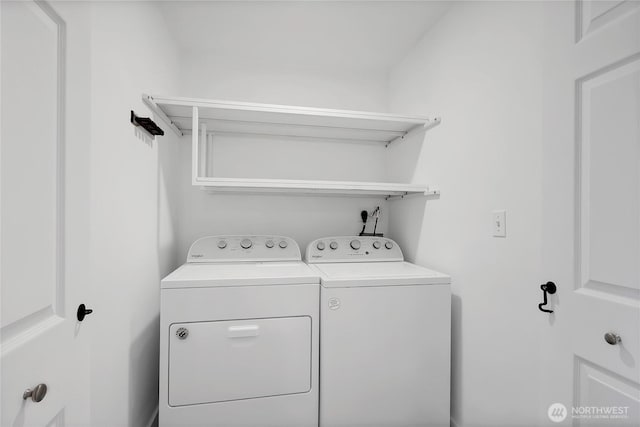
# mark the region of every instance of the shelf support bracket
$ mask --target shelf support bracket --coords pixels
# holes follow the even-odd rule
[[[192,185],[198,185],[199,179],[199,114],[198,107],[194,106],[192,108]]]
[[[183,136],[184,134],[175,124],[154,101],[152,96],[144,94],[143,93],[142,98],[143,103],[155,114],[163,121],[168,125],[171,130],[179,136]]]
[[[439,198],[440,196],[440,190],[435,188],[429,187],[428,187],[426,191],[424,193],[425,196],[429,198]]]
[[[388,148],[392,144],[398,141],[402,141],[409,136],[415,133],[426,131],[440,124],[442,119],[440,117],[436,117],[423,125],[423,126],[418,125],[413,127],[403,135],[399,136],[385,144],[385,148]]]
[[[385,199],[386,201],[402,199],[410,193],[407,192],[402,193],[404,194],[390,195],[386,196]]]
[[[389,201],[398,200],[413,196],[420,195],[419,193],[415,193],[409,194],[407,191],[402,194],[392,195],[385,196],[385,200]],[[440,194],[440,190],[433,188],[427,188],[423,194],[426,198],[439,198]]]
[[[207,127],[205,122],[200,125],[201,130],[200,131],[200,143],[199,150],[202,154],[200,157],[200,171],[203,176],[209,176],[208,165],[208,142]]]

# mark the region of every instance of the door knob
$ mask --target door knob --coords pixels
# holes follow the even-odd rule
[[[604,338],[607,343],[611,345],[616,345],[622,341],[621,337],[617,334],[613,332],[609,332],[605,333]]]
[[[77,313],[77,320],[81,322],[84,320],[85,316],[90,314],[94,311],[91,309],[86,308],[85,304],[81,304],[78,306]]]
[[[27,389],[23,394],[23,400],[27,400],[30,396],[35,403],[42,401],[46,395],[47,391],[47,384],[42,383],[31,389]]]

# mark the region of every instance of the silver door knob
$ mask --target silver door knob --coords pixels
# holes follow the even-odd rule
[[[607,332],[604,336],[605,341],[609,344],[612,345],[616,345],[622,341],[621,337],[617,334],[613,332]]]
[[[31,389],[27,389],[23,394],[23,401],[30,397],[35,403],[42,401],[46,395],[47,391],[47,384],[42,383]]]

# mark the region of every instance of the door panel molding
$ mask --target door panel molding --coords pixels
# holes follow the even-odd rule
[[[46,427],[64,427],[65,425],[65,408],[62,408],[55,416],[47,425]]]
[[[36,17],[44,26],[51,26],[55,35],[55,69],[57,74],[55,78],[56,85],[55,92],[55,124],[56,128],[55,141],[55,162],[53,179],[55,183],[54,191],[55,207],[55,272],[54,285],[51,291],[51,298],[39,307],[32,308],[30,312],[25,312],[21,317],[12,319],[1,328],[2,355],[44,331],[61,323],[65,315],[65,173],[65,126],[66,116],[65,112],[66,72],[66,24],[62,17],[46,2],[41,0],[26,0],[21,3],[31,9]],[[34,133],[34,139],[40,136]],[[28,140],[19,142],[27,144]]]
[[[599,406],[606,401],[612,406],[628,406],[628,418],[606,420],[616,426],[618,422],[625,425],[631,420],[636,419],[640,413],[640,384],[576,356],[574,360],[574,373],[576,380],[574,384],[574,400],[573,404],[574,408]],[[587,418],[583,420],[579,418],[574,418],[574,425],[579,426],[586,424],[591,425],[596,420]]]
[[[624,116],[628,113],[633,116],[633,111],[627,111],[620,106],[613,116],[594,116],[603,106],[597,105],[598,100],[612,98],[607,89],[620,92],[621,88],[614,86],[628,79],[631,83],[631,99],[640,79],[640,52],[596,70],[576,80],[575,85],[575,281],[575,289],[588,288],[636,300],[640,299],[639,267],[640,263],[640,221],[635,220],[640,214],[640,171],[637,164],[638,145],[634,146],[633,133],[630,141],[624,139],[626,134],[622,128],[622,138],[615,139],[615,130],[631,123],[638,118]],[[620,209],[620,195],[627,197],[632,209]],[[602,174],[607,167],[621,174],[627,174],[616,181],[614,174]],[[591,228],[603,230],[596,236],[592,235]],[[609,126],[598,133],[598,123]],[[603,139],[605,133],[614,135],[612,139]],[[624,102],[618,97],[615,102]]]
[[[599,30],[617,21],[622,17],[635,10],[640,8],[640,2],[628,0],[602,2],[604,1],[595,2],[591,0],[576,0],[576,37],[575,42],[578,43],[586,37]],[[599,7],[595,7],[594,2],[599,6],[605,6],[605,8]]]

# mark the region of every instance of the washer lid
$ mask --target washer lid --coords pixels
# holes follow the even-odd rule
[[[304,284],[319,284],[319,274],[301,261],[293,261],[291,262],[245,262],[223,263],[188,263],[183,265],[162,280],[161,285],[162,289],[177,288],[246,286],[269,285]]]
[[[450,284],[450,276],[403,261],[398,262],[338,263],[330,263],[314,264],[313,266],[320,274],[322,287],[361,287],[407,285]]]

